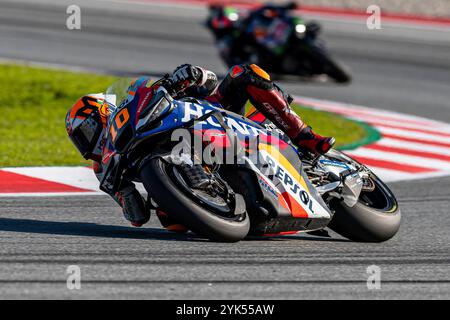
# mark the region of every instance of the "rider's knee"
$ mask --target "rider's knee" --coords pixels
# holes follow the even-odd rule
[[[258,79],[270,82],[271,81],[271,77],[270,76],[267,72],[257,65],[255,64],[250,64],[248,67],[250,72],[252,76],[258,78]]]
[[[269,74],[264,70],[255,64],[252,64],[248,66],[248,72],[249,76],[250,84],[261,89],[270,90],[274,89],[274,84],[271,80],[271,78]]]
[[[273,82],[272,82],[269,74],[261,68],[255,64],[244,64],[240,65],[236,65],[231,68],[228,74],[229,81],[233,82],[236,86],[245,88],[249,86],[254,86],[263,89],[270,90],[274,88]]]

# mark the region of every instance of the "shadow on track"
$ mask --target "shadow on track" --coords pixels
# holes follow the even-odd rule
[[[340,238],[333,238],[314,236],[307,236],[300,234],[296,235],[282,235],[278,236],[258,237],[250,237],[245,240],[246,241],[256,241],[254,242],[263,241],[282,241],[293,240],[297,241],[328,242],[352,242],[351,240]]]
[[[122,226],[104,225],[94,223],[76,222],[60,222],[24,219],[4,218],[0,218],[0,231],[13,232],[42,234],[72,236],[127,239],[150,240],[179,241],[197,241],[210,242],[209,240],[199,237],[192,233],[182,234],[173,233],[160,228],[135,228]],[[245,241],[283,241],[295,240],[333,242],[349,242],[351,240],[335,238],[326,238],[300,235],[292,236],[282,235],[284,236],[256,237],[248,237]]]
[[[90,237],[113,238],[151,240],[182,241],[207,241],[192,234],[177,234],[169,232],[163,229],[153,228],[145,228],[139,229],[130,227],[107,225],[102,225],[93,223],[73,222],[60,222],[22,219],[4,218],[0,218],[0,231],[27,233],[47,234],[54,235],[81,236]]]

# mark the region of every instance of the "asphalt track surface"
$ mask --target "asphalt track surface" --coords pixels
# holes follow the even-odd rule
[[[192,235],[174,235],[161,229],[154,216],[146,229],[129,228],[121,217],[120,209],[108,197],[30,198],[0,199],[0,298],[231,298],[315,299],[320,298],[450,298],[449,253],[450,235],[449,199],[450,177],[420,181],[395,183],[391,185],[399,199],[403,214],[402,228],[396,237],[384,244],[362,244],[350,242],[334,234],[328,239],[301,235],[249,240],[234,244],[217,244],[199,239]],[[202,65],[224,75],[225,69],[218,59],[210,37],[200,24],[203,11],[189,8],[168,8],[164,6],[124,6],[120,4],[80,2],[82,10],[82,31],[65,30],[65,1],[49,5],[45,1],[9,2],[0,1],[0,57],[27,60],[123,73],[148,73],[159,75],[186,61]],[[399,111],[450,122],[450,55],[450,32],[444,31],[387,25],[380,31],[368,31],[363,24],[328,20],[323,22],[327,41],[332,52],[352,70],[356,80],[349,88],[322,84],[283,83],[289,92]],[[80,265],[82,274],[82,290],[69,291],[66,286],[66,270],[69,265]],[[371,265],[381,266],[381,290],[368,290],[366,268]]]

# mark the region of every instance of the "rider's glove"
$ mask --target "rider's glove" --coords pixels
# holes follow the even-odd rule
[[[181,88],[179,89],[190,87],[202,78],[202,70],[199,68],[188,64],[184,64],[176,68],[174,72],[173,73],[172,78],[175,83],[177,87]]]

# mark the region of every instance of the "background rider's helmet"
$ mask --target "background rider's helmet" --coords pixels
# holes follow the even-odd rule
[[[106,126],[106,117],[108,110],[108,106],[104,99],[97,98],[94,96],[82,96],[72,107],[68,112],[66,119],[66,129],[69,136],[74,145],[85,159],[92,159],[93,152],[101,138],[103,130]]]
[[[219,37],[225,35],[234,29],[237,22],[239,18],[239,14],[237,10],[231,7],[222,6],[213,4],[209,6],[210,15],[207,22],[208,27]]]

